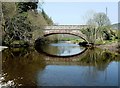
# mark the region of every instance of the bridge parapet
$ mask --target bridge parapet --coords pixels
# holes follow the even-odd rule
[[[85,25],[55,25],[51,26],[45,26],[44,29],[63,29],[63,30],[67,29],[71,30],[69,29],[78,29],[87,28],[87,26]]]

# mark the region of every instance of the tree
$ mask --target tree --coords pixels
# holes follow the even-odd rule
[[[99,39],[103,41],[103,38],[106,37],[105,39],[110,39],[111,35],[110,37],[110,33],[108,33],[109,28],[110,30],[110,25],[111,23],[109,19],[105,13],[95,13],[88,19],[86,24],[88,25],[88,30],[87,28],[85,32],[84,30],[84,35],[85,33],[88,39],[90,41],[88,42],[95,43],[97,39]]]
[[[96,24],[98,27],[107,26],[109,26],[111,23],[109,19],[105,13],[98,13],[94,14],[93,20]]]
[[[101,36],[99,36],[101,40],[105,39],[106,40],[110,40],[112,36],[109,30],[110,30],[110,27],[111,23],[109,19],[105,13],[96,13],[93,18],[95,23],[96,23],[97,28],[98,26],[99,34]]]
[[[39,2],[18,2],[14,4],[16,9],[15,13],[17,14],[12,15],[9,17],[6,16],[6,18],[4,22],[4,28],[5,36],[4,34],[2,42],[4,45],[9,45],[7,46],[11,45],[14,41],[23,41],[23,43],[30,43],[31,37],[32,39],[32,35],[31,33],[34,28],[35,30],[35,28],[31,23],[28,18],[28,12],[26,11],[31,10],[36,10],[37,8],[37,3]],[[9,10],[9,12],[10,14],[10,10],[11,12],[13,9],[3,8],[2,7],[3,11],[3,16],[5,16]],[[8,6],[9,4],[11,5],[9,6],[14,5],[13,4],[9,3],[7,4]],[[6,3],[2,5],[5,6],[3,7],[7,7],[6,6]]]
[[[2,44],[5,45],[13,45],[13,46],[17,44],[24,45],[23,43],[28,44],[33,44],[34,40],[34,35],[36,35],[35,33],[37,32],[40,37],[40,33],[41,33],[41,35],[43,34],[42,29],[39,33],[36,31],[43,28],[43,25],[47,25],[47,21],[51,25],[52,20],[48,17],[46,13],[45,12],[47,18],[45,19],[42,14],[43,13],[39,13],[37,12],[36,14],[36,12],[38,8],[38,2],[15,2],[13,3],[1,3],[3,4],[2,11],[3,16],[2,27],[4,34],[2,38],[3,38],[2,40]],[[48,19],[48,21],[45,20]]]
[[[105,13],[95,13],[93,16],[93,18],[89,19],[87,22],[88,25],[95,28],[96,29],[92,32],[94,32],[94,35],[92,35],[93,33],[91,33],[91,37],[92,36],[96,37],[94,38],[95,40],[94,41],[95,43],[97,38],[99,40],[100,39],[103,43],[103,39],[110,39],[111,35],[110,34],[110,30],[109,32],[111,23],[109,19]]]
[[[29,10],[34,10],[35,11],[37,9],[38,5],[38,1],[36,2],[21,2],[17,3],[18,9],[18,10],[20,13],[25,12],[27,12]]]
[[[8,45],[8,46],[12,44],[14,42],[12,41],[21,40],[25,42],[28,43],[31,38],[32,37],[30,32],[31,32],[33,28],[32,27],[29,21],[26,20],[26,16],[22,14],[18,14],[20,15],[16,15],[15,17],[7,19],[5,23],[5,27],[4,32],[5,30],[5,36],[3,38],[4,41],[3,44]]]

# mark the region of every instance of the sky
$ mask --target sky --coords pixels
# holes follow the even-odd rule
[[[91,15],[92,13],[97,12],[102,12],[106,13],[106,6],[107,8],[107,15],[109,18],[112,24],[117,23],[118,23],[118,2],[44,2],[44,5],[43,3],[42,7],[44,10],[48,15],[49,16],[53,19],[54,23],[61,25],[67,24],[70,25],[76,25],[85,24],[87,20]]]
[[[118,11],[119,9],[118,14],[120,16],[120,1],[118,4]],[[120,18],[119,16],[118,19],[119,24],[120,22]]]

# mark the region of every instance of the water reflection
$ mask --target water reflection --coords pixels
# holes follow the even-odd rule
[[[15,84],[13,85],[27,85],[25,86],[30,85],[36,85],[36,75],[37,71],[40,71],[44,69],[46,64],[45,65],[45,60],[43,59],[41,55],[36,52],[32,50],[20,48],[21,49],[18,48],[14,49],[10,49],[10,50],[8,49],[4,51],[3,50],[2,57],[3,61],[2,68],[5,81],[4,79],[3,82],[8,82],[10,80],[14,81]]]
[[[37,45],[36,49],[39,53],[40,51],[53,56],[64,56],[62,57],[67,56],[72,56],[80,54],[86,50],[86,48],[84,47],[82,47],[76,44],[65,43],[63,42],[60,42],[56,43],[52,43],[38,46]]]
[[[14,49],[7,49],[2,52],[2,75],[3,79],[1,84],[4,84],[8,82],[8,81],[12,81],[15,83],[12,85],[21,86],[96,86],[117,86],[118,84],[118,66],[120,55],[114,54],[110,52],[99,50],[101,49],[89,49],[80,55],[72,57],[64,58],[54,57],[46,56],[45,54],[39,53],[33,48],[31,49],[18,48]]]

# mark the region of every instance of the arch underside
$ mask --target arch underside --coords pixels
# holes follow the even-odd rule
[[[72,33],[48,33],[50,34],[45,34],[41,37],[45,37],[56,34],[66,34],[73,35],[79,37],[87,42],[88,42],[85,38],[79,35]]]

